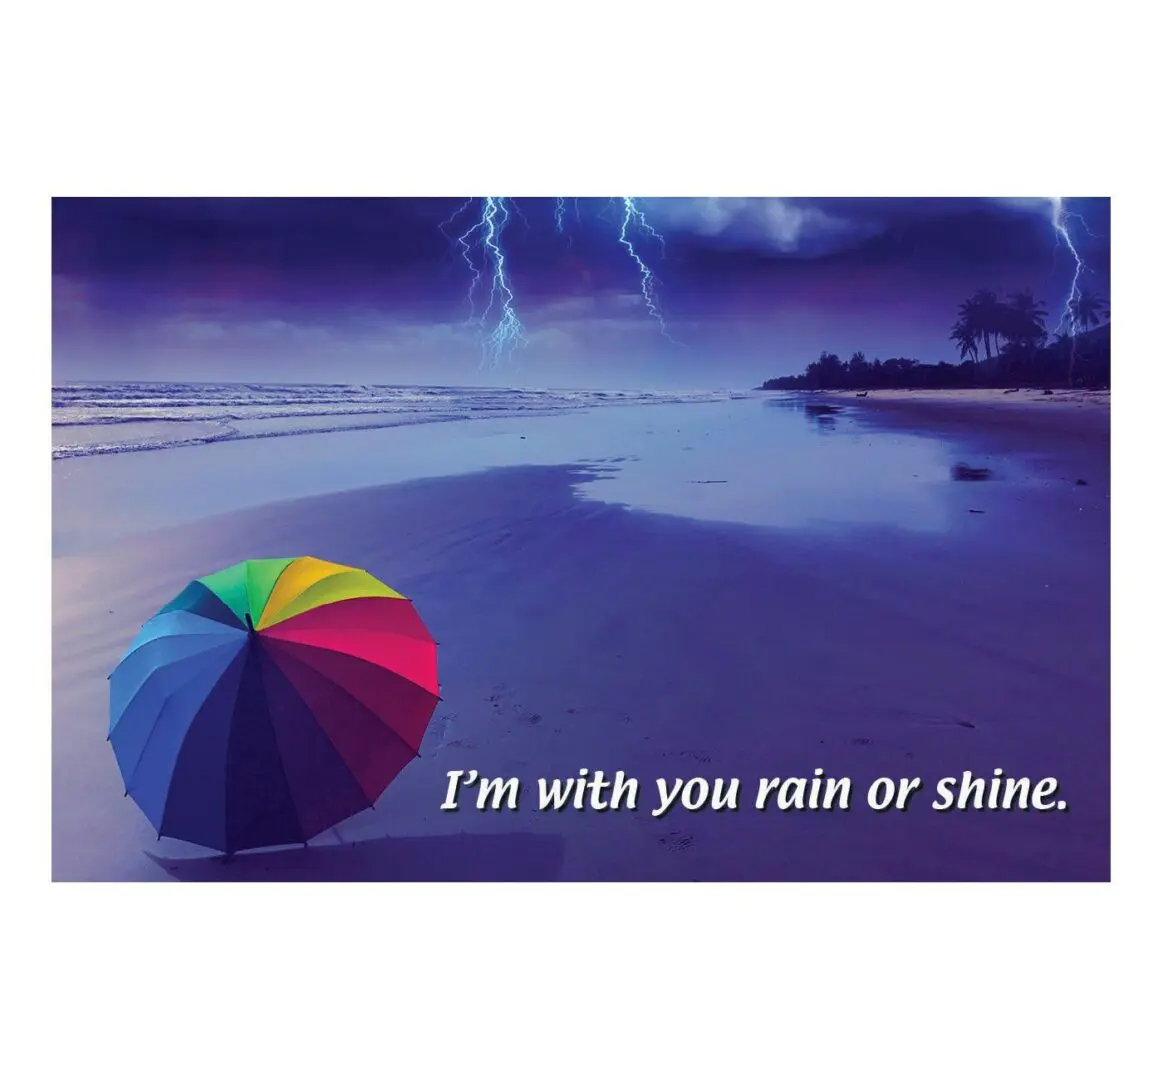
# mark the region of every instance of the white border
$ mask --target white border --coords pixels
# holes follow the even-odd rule
[[[1076,4],[811,4],[809,12],[722,2],[679,19],[676,6],[599,3],[560,10],[529,4],[304,7],[214,2],[195,6],[128,4],[26,6],[12,39],[7,99],[17,112],[5,194],[6,460],[18,463],[8,496],[6,815],[14,896],[9,978],[26,1008],[17,1055],[53,1075],[116,1067],[119,1076],[473,1072],[658,1075],[812,1069],[823,1075],[918,1068],[942,1074],[1106,1074],[1129,1039],[1141,988],[1119,968],[1118,957],[1141,957],[1157,912],[1142,888],[1158,853],[1151,768],[1158,759],[1156,501],[1158,342],[1156,172],[1145,155],[1153,122],[1125,79],[1155,61],[1116,53],[1120,17]],[[146,194],[556,194],[563,184],[579,196],[628,189],[652,195],[1032,195],[1051,190],[1114,196],[1116,248],[1115,830],[1115,887],[654,887],[356,886],[177,889],[48,885],[49,483],[40,410],[49,382],[49,195]],[[489,121],[488,102],[505,103],[507,120]],[[1127,48],[1150,37],[1128,26]]]

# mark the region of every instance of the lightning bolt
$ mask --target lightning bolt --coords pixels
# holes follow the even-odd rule
[[[525,214],[516,199],[510,198],[506,200],[500,200],[507,203],[507,207],[521,219],[524,229],[525,235],[528,235],[530,228],[530,224]]]
[[[461,256],[468,266],[472,276],[468,292],[469,312],[469,322],[475,321],[475,313],[474,296],[483,272],[476,265],[472,256],[473,249],[466,238],[478,227],[474,226],[468,233],[456,238],[450,238],[460,249]],[[447,237],[446,227],[451,226],[476,200],[470,197],[447,219],[439,224],[438,229]]]
[[[514,199],[501,197],[466,200],[439,228],[442,234],[454,244],[471,274],[468,292],[469,322],[477,325],[481,338],[485,364],[497,366],[527,344],[525,329],[518,316],[502,237],[513,215],[519,216],[528,231],[530,223]],[[608,199],[608,209],[622,208],[618,242],[626,249],[638,270],[642,296],[649,314],[658,324],[664,337],[676,344],[657,304],[655,275],[634,244],[633,234],[645,236],[658,245],[665,258],[665,240],[653,227],[633,197]],[[567,198],[559,197],[554,200],[555,231],[567,235],[565,221]],[[468,227],[453,237],[446,230],[478,203],[479,210]],[[478,298],[488,278],[487,301],[477,315]],[[574,198],[574,216],[581,222],[580,200]]]
[[[629,235],[631,229],[635,228],[662,244],[662,238],[649,223],[641,209],[637,205],[633,197],[621,197],[623,212],[619,236],[619,241],[627,250],[639,270],[642,296],[650,314],[659,324],[662,334],[670,341],[674,341],[657,306],[655,290],[655,276],[636,249]]]
[[[472,274],[468,295],[470,312],[475,313],[477,291],[487,274],[489,284],[488,299],[479,317],[472,316],[480,327],[485,360],[493,366],[498,366],[518,349],[526,344],[523,326],[516,313],[514,296],[507,268],[505,251],[502,245],[503,233],[511,218],[510,200],[500,197],[486,197],[480,201],[480,215],[455,241]],[[457,219],[477,200],[469,199],[441,228]],[[498,312],[495,323],[486,333],[485,328],[494,309]]]
[[[567,198],[558,196],[555,200],[554,220],[557,234],[565,236],[567,248],[573,249],[573,236],[566,231],[565,220]],[[578,207],[578,199],[573,199],[575,216],[580,224],[581,220],[580,211]]]
[[[1068,326],[1071,339],[1075,336],[1076,324],[1074,313],[1074,305],[1080,295],[1079,280],[1086,267],[1075,245],[1070,232],[1069,223],[1075,219],[1086,229],[1085,223],[1081,217],[1066,210],[1064,197],[1049,198],[1051,206],[1051,221],[1059,242],[1065,245],[1074,261],[1074,270],[1070,286],[1056,330],[1060,333],[1064,326]]]

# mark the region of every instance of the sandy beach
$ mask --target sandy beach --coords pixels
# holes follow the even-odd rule
[[[1098,880],[1109,878],[1109,400],[981,394],[971,399],[877,392],[869,396],[757,394],[738,401],[599,409],[557,416],[296,436],[54,461],[53,874],[57,880]],[[105,678],[140,625],[194,577],[245,558],[302,553],[363,567],[411,597],[440,644],[442,699],[418,758],[370,810],[300,849],[244,854],[226,863],[199,848],[156,836],[123,789],[107,742]],[[877,776],[922,777],[926,785],[908,813],[874,813],[856,799],[850,812],[757,812],[747,803],[759,777],[811,776],[817,767],[861,786]],[[1068,812],[931,812],[936,779],[998,768],[1008,776],[1056,777]],[[644,789],[639,810],[537,812],[537,779],[576,776],[581,767],[638,776]],[[740,777],[744,794],[739,811],[652,814],[654,778]],[[449,769],[520,778],[530,794],[518,811],[440,810]],[[991,473],[986,482],[957,482],[957,464]],[[804,410],[814,400],[840,411]]]

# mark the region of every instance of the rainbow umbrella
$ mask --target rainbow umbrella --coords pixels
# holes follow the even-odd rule
[[[389,782],[415,757],[439,697],[435,643],[409,599],[362,570],[310,557],[250,560],[195,580],[145,624],[110,677],[110,740],[126,789],[161,836],[179,838],[230,854],[248,848],[301,843],[374,804]]]

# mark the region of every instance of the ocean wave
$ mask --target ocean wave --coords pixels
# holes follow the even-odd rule
[[[679,403],[733,399],[749,395],[731,390],[665,391],[509,389],[470,387],[318,384],[73,383],[52,387],[53,459],[165,449],[226,441],[514,416],[544,416],[559,412],[629,405]]]

